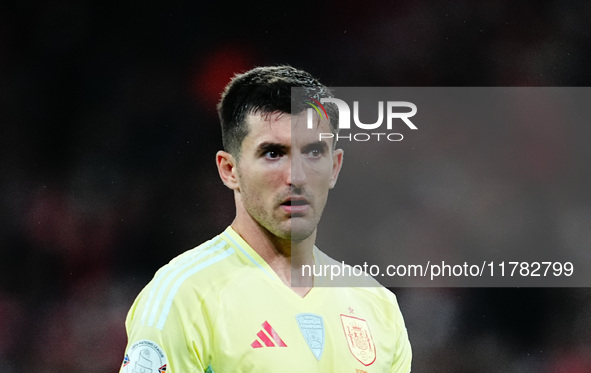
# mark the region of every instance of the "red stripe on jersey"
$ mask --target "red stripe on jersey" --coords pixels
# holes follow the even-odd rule
[[[279,347],[287,347],[287,346],[284,342],[279,336],[278,334],[271,326],[266,320],[262,325],[267,333],[272,337]]]
[[[267,347],[274,347],[275,345],[263,331],[262,330],[258,332],[257,335],[263,342]]]
[[[257,340],[256,340],[250,344],[254,348],[261,348],[263,347],[261,343]]]

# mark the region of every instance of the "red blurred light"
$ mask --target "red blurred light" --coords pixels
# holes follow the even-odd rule
[[[193,89],[197,102],[206,110],[215,114],[215,108],[220,98],[223,89],[235,74],[246,71],[254,66],[254,59],[251,52],[247,50],[243,47],[230,45],[222,47],[214,51],[207,55],[198,67],[195,77]]]

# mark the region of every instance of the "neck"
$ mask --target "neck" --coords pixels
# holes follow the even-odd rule
[[[306,264],[310,265],[314,264],[313,255],[313,249],[316,236],[316,230],[304,240],[296,241],[292,241],[291,239],[278,237],[263,227],[248,214],[244,210],[241,214],[239,209],[237,215],[231,225],[234,230],[257,252],[273,270],[283,282],[299,295],[303,296],[308,293],[312,286],[312,279],[304,278],[301,276],[292,276],[292,266],[294,269],[294,274],[300,272],[295,270]]]

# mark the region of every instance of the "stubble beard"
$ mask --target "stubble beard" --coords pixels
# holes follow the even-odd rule
[[[285,216],[281,209],[281,204],[284,198],[277,198],[274,202],[271,209],[266,210],[260,202],[251,200],[248,195],[243,195],[242,200],[245,209],[255,222],[263,229],[280,240],[296,242],[302,241],[308,238],[315,232],[319,219],[312,217]]]
[[[296,242],[305,240],[315,232],[317,222],[306,222],[300,220],[307,220],[306,218],[300,217],[290,217],[286,218],[280,217],[276,217],[271,214],[253,209],[253,211],[248,211],[252,218],[264,229],[277,238],[286,241],[291,241]]]

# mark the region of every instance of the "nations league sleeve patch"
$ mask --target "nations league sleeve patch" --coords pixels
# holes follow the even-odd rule
[[[168,361],[165,352],[159,345],[152,341],[148,340],[140,340],[132,345],[126,353],[122,367],[122,372],[127,373],[134,373],[138,372],[147,373],[172,373],[167,368]]]

